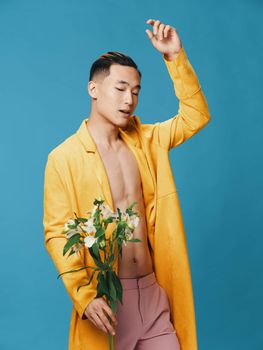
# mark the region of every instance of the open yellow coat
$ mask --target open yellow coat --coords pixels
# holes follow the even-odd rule
[[[197,350],[197,344],[194,303],[188,254],[180,205],[169,160],[169,150],[181,144],[203,128],[211,120],[206,99],[202,91],[197,77],[183,47],[174,61],[168,61],[162,56],[174,85],[175,93],[179,100],[179,109],[177,114],[170,119],[152,124],[142,124],[138,116],[132,116],[127,127],[120,130],[121,137],[136,157],[141,175],[148,230],[148,242],[158,283],[166,290],[171,306],[171,320],[176,330],[182,350]],[[86,118],[82,122],[78,130],[50,152],[46,162],[44,185],[44,214],[43,218],[45,246],[59,273],[87,265],[95,266],[87,250],[81,250],[80,257],[76,254],[63,257],[62,253],[66,238],[61,232],[66,221],[74,216],[74,211],[80,216],[84,216],[93,207],[93,199],[102,196],[112,208],[112,197],[105,168],[92,138],[85,125]],[[105,350],[109,348],[108,335],[100,330],[84,317],[84,311],[89,302],[96,296],[96,277],[90,287],[83,287],[77,292],[77,286],[87,283],[91,269],[84,269],[78,272],[63,275],[62,280],[73,304],[69,338],[69,350]],[[117,262],[114,270],[118,272]]]

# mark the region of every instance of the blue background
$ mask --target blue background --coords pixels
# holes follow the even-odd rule
[[[145,31],[153,28],[145,23],[150,17],[176,27],[189,59],[196,72],[208,102],[211,115],[211,122],[190,140],[169,152],[182,209],[187,237],[194,292],[199,350],[239,350],[246,349],[261,350],[263,346],[262,319],[263,312],[262,243],[262,127],[261,93],[262,89],[262,1],[193,1],[121,1],[111,0],[97,1],[38,1],[27,1],[0,1],[0,51],[1,179],[1,281],[0,350],[18,349],[67,349],[71,302],[44,247],[42,220],[43,208],[43,177],[47,154],[57,145],[77,130],[81,122],[90,113],[90,99],[87,90],[90,65],[99,55],[107,51],[122,51],[134,59],[142,73],[142,89],[138,106],[135,112],[146,123],[165,120],[177,114],[178,102],[169,76],[160,53],[154,49]]]

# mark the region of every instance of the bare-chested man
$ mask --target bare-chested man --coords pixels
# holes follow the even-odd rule
[[[123,210],[132,202],[137,201],[136,209],[140,212],[141,218],[133,236],[142,240],[141,244],[128,243],[124,245],[122,259],[119,259],[119,278],[124,279],[132,279],[142,277],[153,273],[153,266],[147,240],[147,229],[140,174],[136,159],[119,134],[119,128],[125,128],[138,103],[140,92],[140,73],[129,57],[120,55],[118,61],[118,53],[108,53],[100,57],[105,59],[104,64],[110,66],[107,73],[95,66],[91,70],[90,80],[88,86],[88,91],[92,99],[92,109],[86,125],[90,134],[95,142],[106,171],[109,182],[115,211],[117,207]],[[153,34],[150,30],[146,31],[154,47],[169,60],[174,60],[182,46],[181,42],[175,29],[158,21],[149,19],[147,23],[153,26]],[[86,307],[85,314],[97,327],[106,332],[110,331],[114,334],[114,329],[107,318],[105,312],[110,316],[116,326],[116,317],[106,303],[103,298],[96,298]],[[179,349],[176,338],[170,348]],[[168,343],[163,342],[164,347],[168,350]]]

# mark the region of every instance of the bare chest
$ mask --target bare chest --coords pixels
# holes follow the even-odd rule
[[[133,153],[125,143],[121,141],[121,145],[117,151],[101,149],[99,149],[100,155],[104,165],[107,175],[111,191],[114,207],[114,211],[118,207],[123,210],[129,205],[132,200],[136,200],[136,198],[141,191],[141,178],[136,159]]]
[[[111,192],[113,204],[113,210],[116,211],[118,207],[123,211],[134,202],[137,203],[134,209],[139,212],[140,218],[139,224],[134,231],[134,237],[139,238],[142,242],[138,243],[128,242],[126,246],[123,244],[123,253],[122,258],[119,262],[119,276],[130,278],[146,274],[152,271],[152,265],[151,258],[148,246],[147,233],[147,228],[145,214],[144,197],[143,199],[141,177],[137,160],[131,149],[130,149],[123,141],[117,151],[112,151],[100,149],[99,152],[105,168],[107,175]]]

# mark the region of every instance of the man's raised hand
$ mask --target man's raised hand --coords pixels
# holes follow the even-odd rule
[[[145,22],[153,26],[153,32],[148,29],[147,28],[146,32],[154,47],[161,53],[162,53],[167,60],[171,60],[175,59],[181,48],[182,44],[177,32],[175,28],[169,25],[166,25],[160,22],[160,20],[149,19]]]

